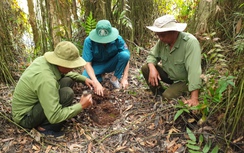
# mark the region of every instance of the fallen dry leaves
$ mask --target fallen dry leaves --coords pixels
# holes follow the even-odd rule
[[[128,89],[116,91],[111,90],[111,94],[112,98],[109,101],[119,110],[120,116],[113,122],[109,125],[102,126],[95,124],[89,115],[89,112],[85,110],[77,116],[67,121],[65,125],[65,137],[61,139],[52,138],[48,137],[44,137],[34,130],[27,131],[13,123],[11,119],[11,98],[14,88],[15,87],[0,84],[0,109],[1,113],[0,118],[0,152],[20,152],[39,153],[43,152],[47,153],[56,152],[69,152],[76,153],[85,152],[90,153],[94,152],[99,153],[108,153],[127,152],[132,153],[159,152],[164,153],[187,152],[186,143],[186,127],[189,127],[194,130],[203,133],[212,133],[214,128],[211,128],[211,125],[206,125],[198,127],[197,122],[197,116],[195,115],[188,116],[189,114],[183,115],[174,122],[173,119],[177,109],[174,106],[178,101],[166,101],[161,98],[163,97],[154,97],[151,93],[147,91],[147,87],[140,74],[138,65],[144,62],[144,60],[139,58],[131,64],[129,81],[130,85]],[[77,97],[74,101],[74,103],[78,101],[82,88],[78,83],[75,88]],[[109,81],[105,81],[103,85],[109,89],[113,89],[109,82]],[[243,137],[239,137],[236,142],[243,140]],[[107,74],[107,80],[109,80],[111,74]]]

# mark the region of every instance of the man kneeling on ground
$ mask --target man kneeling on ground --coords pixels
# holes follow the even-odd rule
[[[72,89],[75,81],[84,83],[91,88],[93,88],[93,81],[75,72],[70,72],[74,69],[85,65],[87,63],[80,56],[77,47],[72,43],[68,41],[63,41],[58,43],[54,51],[46,52],[43,56],[36,58],[30,66],[24,71],[17,84],[14,91],[12,103],[12,113],[14,121],[23,127],[29,129],[36,128],[41,133],[58,137],[64,134],[61,130],[63,126],[64,121],[73,117],[80,113],[84,109],[92,105],[92,98],[91,94],[87,96],[81,96],[80,102],[72,105],[74,97],[74,92]]]

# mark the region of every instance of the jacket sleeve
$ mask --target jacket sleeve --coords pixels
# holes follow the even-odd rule
[[[80,82],[84,83],[87,77],[80,74],[76,72],[70,72],[65,75],[65,76],[69,77],[78,82]]]
[[[189,39],[188,43],[186,46],[185,63],[186,69],[188,73],[188,90],[191,91],[201,88],[202,80],[200,77],[201,73],[202,73],[201,64],[201,49],[199,43],[197,39],[191,38],[193,39]]]

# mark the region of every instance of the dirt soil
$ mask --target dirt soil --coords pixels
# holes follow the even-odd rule
[[[99,125],[111,125],[120,115],[119,109],[117,109],[117,108],[110,100],[114,99],[113,98],[111,95],[111,93],[106,87],[104,91],[104,96],[99,96],[93,93],[92,96],[93,100],[93,104],[88,110],[89,117],[96,123]]]
[[[171,153],[179,152],[178,153],[188,152],[187,140],[189,140],[189,136],[186,131],[186,128],[191,129],[195,134],[197,141],[201,133],[204,139],[203,144],[207,139],[212,141],[211,147],[215,146],[217,142],[222,145],[224,140],[219,137],[220,132],[215,130],[218,122],[217,117],[213,119],[208,119],[208,121],[200,125],[198,123],[201,116],[200,112],[183,113],[175,122],[174,118],[178,109],[175,107],[178,103],[177,99],[168,101],[159,96],[155,97],[149,92],[140,72],[140,67],[145,60],[145,57],[138,55],[134,55],[130,64],[129,81],[129,85],[128,89],[115,90],[109,81],[111,74],[106,74],[105,79],[102,83],[106,89],[106,93],[104,97],[100,97],[93,94],[94,105],[80,113],[79,115],[67,121],[64,128],[65,136],[61,138],[46,137],[42,135],[35,130],[27,130],[15,124],[11,118],[11,100],[14,86],[8,86],[4,84],[0,84],[0,152],[5,153],[47,153],[51,152],[92,153]],[[74,85],[75,96],[74,103],[79,102],[80,97],[84,91],[89,89],[80,83]],[[244,146],[237,143],[238,148],[243,151]],[[221,153],[226,146],[219,146]],[[148,53],[141,52],[143,56]],[[233,148],[230,152],[235,152]]]

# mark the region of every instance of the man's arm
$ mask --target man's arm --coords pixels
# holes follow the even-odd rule
[[[88,74],[92,81],[93,80],[94,82],[98,82],[97,78],[96,78],[94,70],[91,64],[91,62],[86,62],[88,63],[84,66]]]
[[[91,62],[86,62],[88,63],[84,66],[87,72],[91,79],[94,83],[94,88],[95,88],[94,90],[96,94],[103,96],[103,87],[97,79],[93,68],[91,64]]]
[[[122,88],[127,88],[128,86],[128,78],[129,66],[129,62],[128,62],[124,70],[122,80],[121,78],[121,82]]]
[[[128,62],[124,70],[123,74],[123,78],[121,79],[126,79],[127,81],[128,77],[129,67],[129,62]]]
[[[72,72],[72,71],[68,73],[64,76],[66,76],[69,77],[78,82],[80,82],[84,83],[87,78],[87,77],[80,74],[76,72]]]

